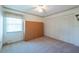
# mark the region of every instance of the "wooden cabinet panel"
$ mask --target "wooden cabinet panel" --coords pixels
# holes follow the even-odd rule
[[[44,27],[42,26],[44,26],[42,22],[38,22],[26,21],[25,24],[25,40],[35,39],[36,38],[40,37],[44,35],[44,30],[43,32],[44,28],[43,30]]]

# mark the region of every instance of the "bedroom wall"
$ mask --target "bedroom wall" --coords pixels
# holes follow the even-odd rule
[[[1,50],[3,37],[3,18],[2,11],[2,7],[0,5],[0,50]]]
[[[79,22],[76,18],[75,15],[78,14],[79,14],[79,8],[77,8],[70,10],[66,11],[56,14],[46,17],[45,18],[44,22],[45,28],[44,26],[45,32],[43,33],[47,36],[58,39],[59,40],[65,41],[66,42],[71,43],[77,46],[79,46]]]
[[[24,18],[25,18],[25,21],[29,21],[38,22],[43,22],[43,18],[41,17],[32,15],[26,14]]]
[[[38,16],[30,15],[26,14],[25,17],[25,21],[24,19],[25,25],[24,24],[25,28],[24,32],[25,31],[24,33],[25,35],[24,41],[25,40],[35,39],[35,38],[43,36],[43,30],[42,25],[43,27],[42,23],[43,25],[43,18],[42,18]],[[26,24],[26,22],[27,22],[27,23]],[[28,29],[27,30],[27,28],[28,28]],[[30,28],[31,28],[31,29],[30,30]],[[40,31],[41,31],[41,32],[40,33]],[[31,34],[28,34],[29,33]]]
[[[6,33],[6,35],[4,37],[4,43],[7,42],[9,43],[19,41],[24,39],[24,35],[22,33],[25,31],[21,32],[11,33]],[[25,14],[17,11],[9,10],[4,9],[5,12],[10,12],[20,14],[24,16],[23,19],[24,17],[23,21],[25,21],[23,22],[28,21],[41,22],[42,22],[42,18],[40,17],[28,14]]]
[[[24,21],[30,21],[39,22],[43,22],[43,18],[41,17],[29,14],[20,12],[17,11],[4,8],[3,10],[6,12],[10,12],[23,15],[24,17]]]

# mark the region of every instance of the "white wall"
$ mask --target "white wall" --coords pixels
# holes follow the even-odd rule
[[[23,32],[25,31],[21,32],[17,32],[7,33],[9,32],[4,33],[4,43],[7,43],[5,42],[9,43],[19,41],[24,39],[24,38]],[[37,17],[38,16],[29,15],[25,15],[25,20],[23,21],[31,21],[38,22],[42,22],[41,18]],[[4,30],[4,32],[5,32],[5,31]]]
[[[0,5],[0,51],[2,46],[2,45],[3,33],[3,20],[2,11],[2,7]]]
[[[18,41],[23,40],[24,36],[23,34],[24,30],[23,32],[18,32],[14,33],[16,32],[11,33],[4,33],[4,43],[7,43],[5,42],[9,43]],[[10,12],[20,14],[24,16],[23,22],[24,21],[28,21],[41,22],[43,21],[41,17],[36,16],[28,14],[26,14],[19,12],[11,10],[5,10],[3,11]],[[5,32],[5,28],[4,31]],[[4,27],[5,27],[5,26],[4,25]]]
[[[44,19],[45,31],[45,35],[49,36],[50,37],[55,38],[59,40],[65,41],[66,42],[71,43],[77,46],[79,46],[79,20],[78,22],[75,16],[77,14],[79,14],[79,8],[77,8],[67,11],[57,14],[49,16]]]
[[[28,21],[40,22],[43,22],[43,18],[41,17],[32,15],[26,14],[25,16],[25,20]]]
[[[20,12],[17,11],[4,8],[5,13],[6,12],[10,12],[19,14],[24,15],[25,21],[30,21],[39,22],[43,22],[43,18],[41,17],[29,14]]]

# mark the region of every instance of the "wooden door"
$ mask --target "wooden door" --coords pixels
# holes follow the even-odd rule
[[[44,31],[43,26],[44,26],[42,22],[38,22],[26,21],[25,24],[25,40],[35,39],[36,38],[40,37],[44,35],[44,32],[43,29]]]

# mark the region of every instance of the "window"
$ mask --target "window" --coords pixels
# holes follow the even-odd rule
[[[13,32],[22,31],[22,19],[20,18],[8,17],[6,17],[6,31],[9,32]]]

